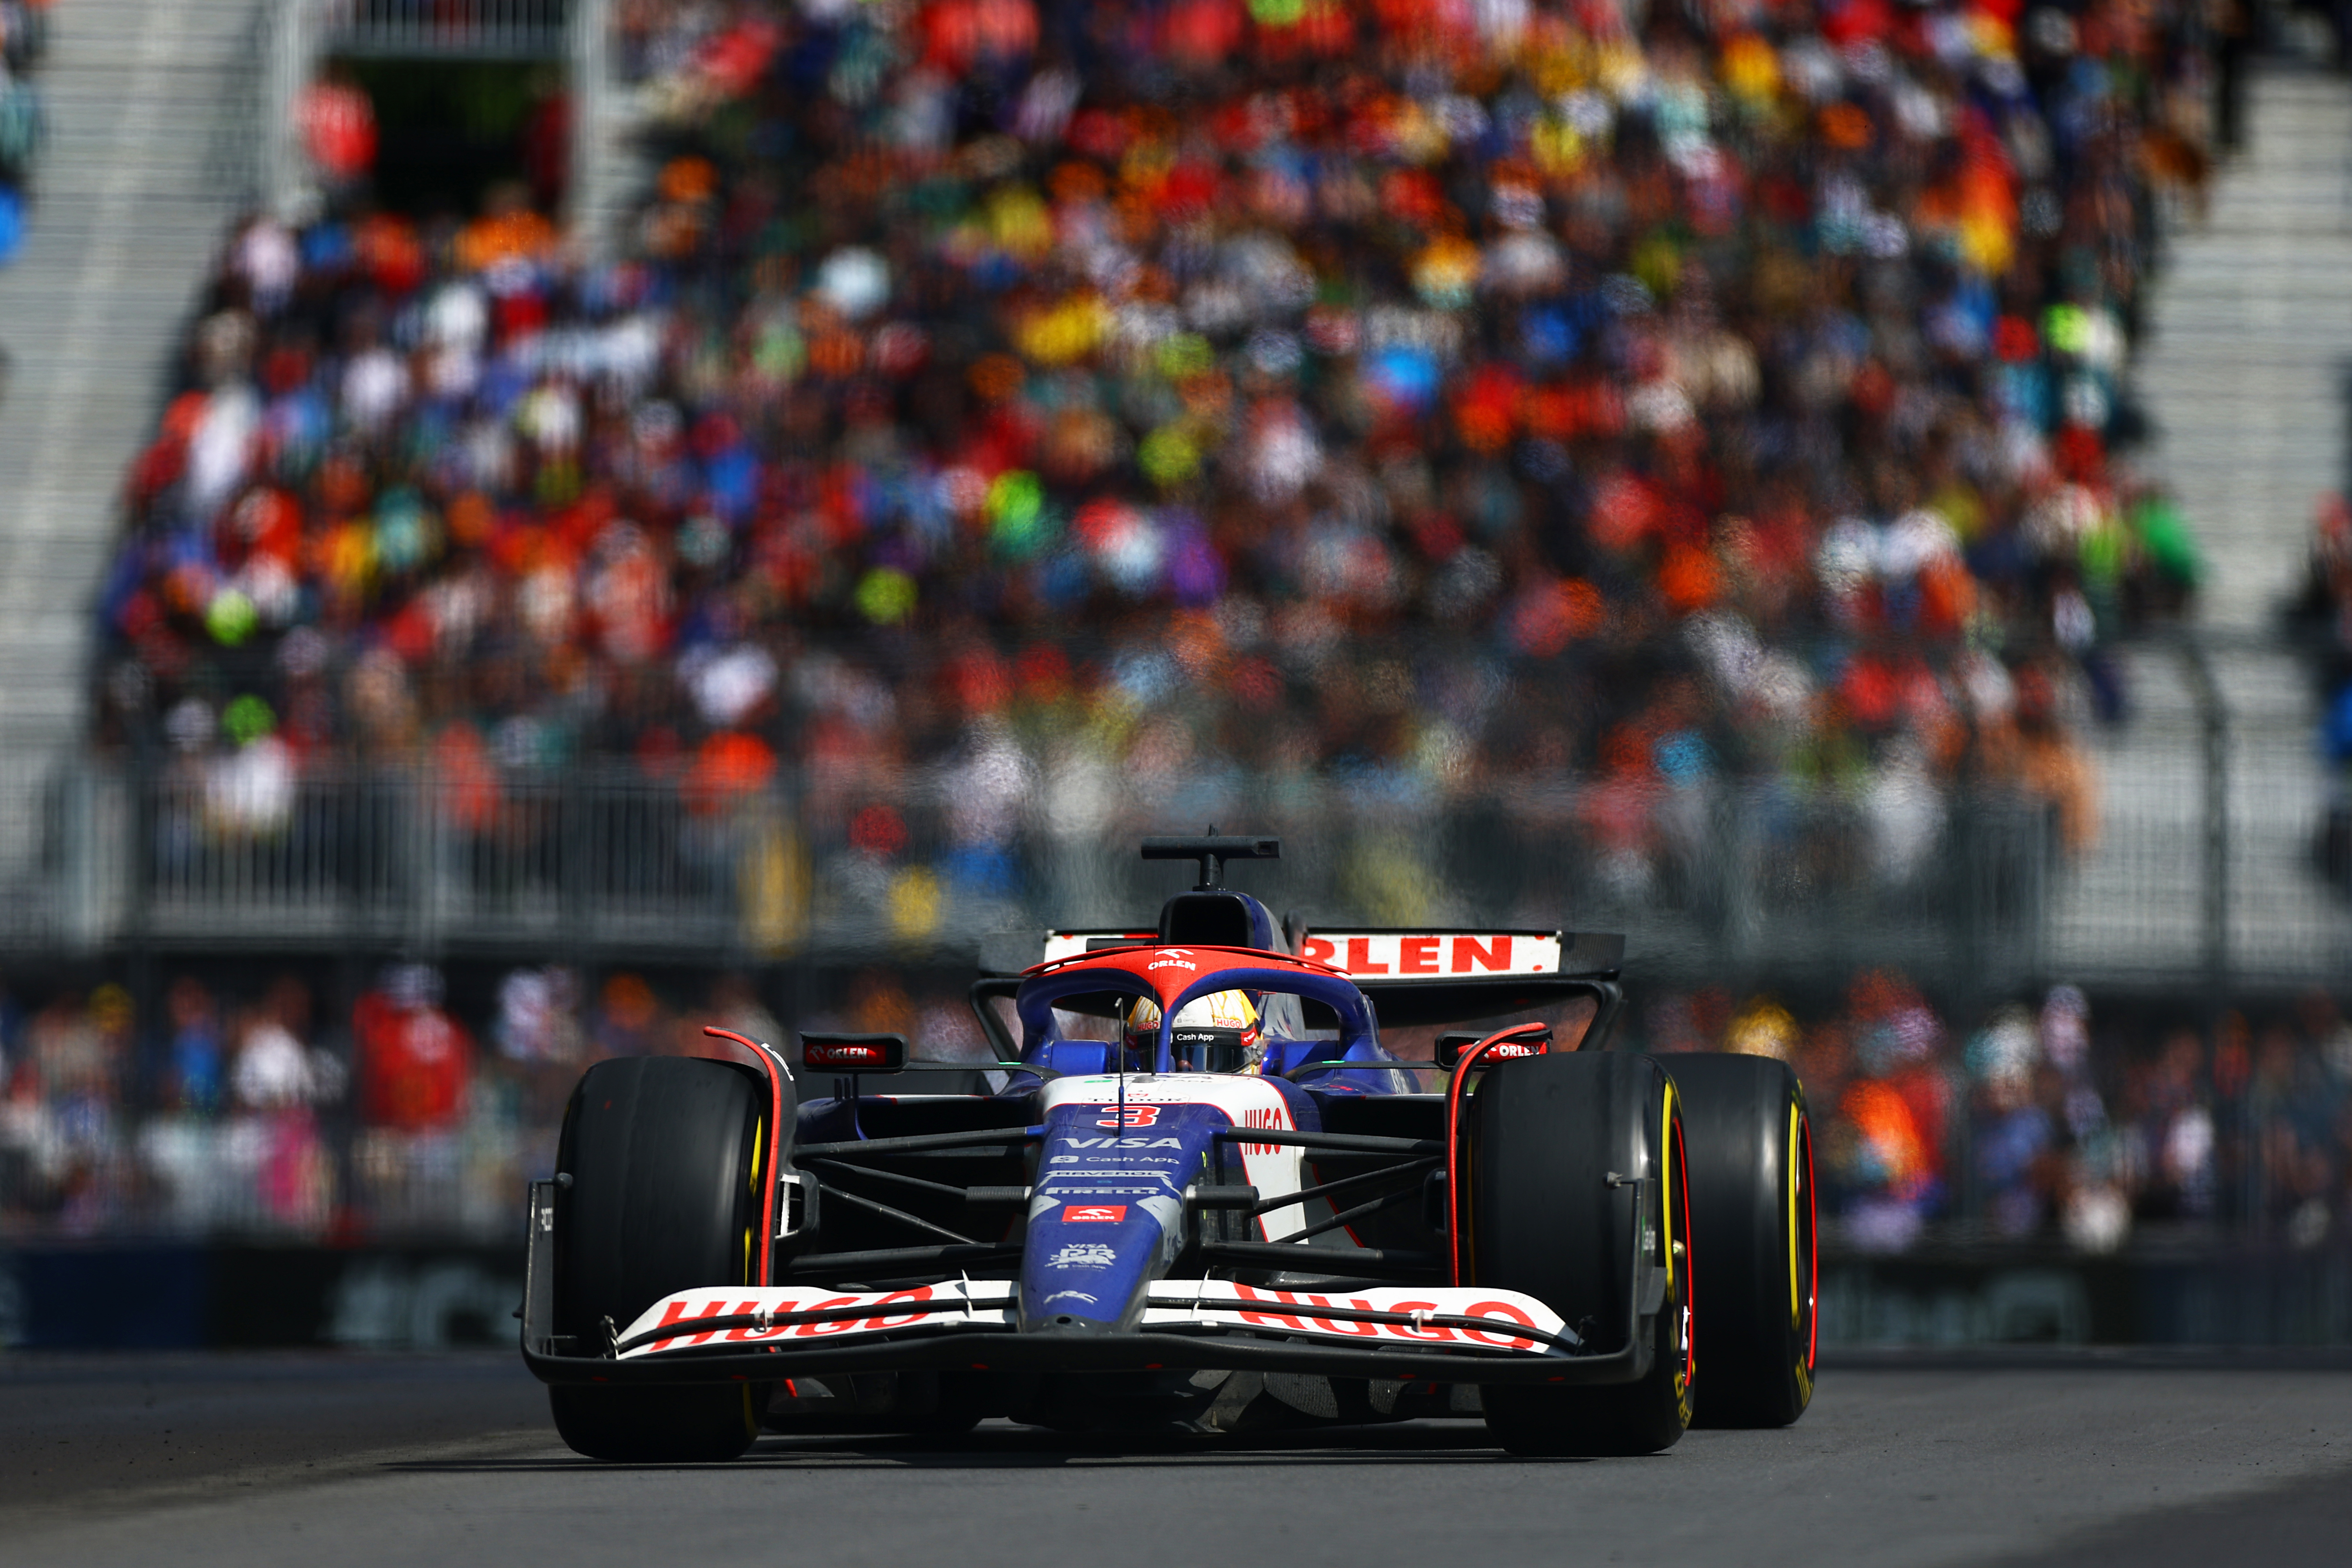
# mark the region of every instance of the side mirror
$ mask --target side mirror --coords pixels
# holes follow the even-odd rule
[[[1548,1054],[1552,1037],[1550,1028],[1547,1026],[1539,1033],[1529,1033],[1499,1043],[1480,1056],[1479,1066],[1504,1060]],[[1464,1053],[1495,1031],[1451,1031],[1439,1036],[1434,1051],[1434,1058],[1441,1067],[1449,1071],[1457,1068]]]
[[[802,1033],[803,1064],[811,1070],[857,1073],[896,1073],[906,1065],[908,1047],[904,1036],[893,1033]]]

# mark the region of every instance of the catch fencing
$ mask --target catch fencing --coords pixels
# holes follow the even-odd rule
[[[1847,793],[1768,783],[1516,779],[1453,785],[1407,773],[1277,779],[1211,770],[1139,780],[1087,762],[1034,760],[1010,748],[877,781],[797,774],[748,787],[686,768],[664,777],[626,765],[524,773],[296,767],[267,748],[151,767],[89,760],[49,773],[0,773],[0,942],[18,952],[399,950],[427,956],[533,951],[576,959],[705,955],[719,963],[972,955],[995,934],[1147,918],[1175,883],[1135,853],[1142,835],[1221,825],[1284,837],[1284,859],[1249,869],[1247,884],[1272,906],[1317,924],[1496,923],[1625,931],[1644,973],[1671,976],[1844,972],[1864,963],[2009,983],[2037,970],[2053,846],[2049,809],[2015,792],[1948,792],[1907,778]]]
[[[2099,835],[2088,852],[2053,872],[2042,962],[2048,975],[2100,988],[2195,997],[2213,1010],[2243,996],[2278,995],[2313,986],[2339,990],[2352,974],[2352,868],[2346,856],[2343,769],[2325,759],[2319,730],[2321,691],[2314,652],[2279,639],[2178,638],[2131,647],[2116,662],[2130,711],[2124,723],[2090,732],[2089,746],[2099,777]]]
[[[1834,787],[1776,779],[1481,775],[1417,762],[1316,773],[1255,773],[1212,761],[1139,770],[1084,752],[982,741],[949,762],[913,770],[852,764],[740,777],[686,760],[664,769],[614,763],[552,769],[302,766],[268,743],[231,755],[0,766],[0,954],[98,953],[121,950],[401,951],[425,957],[538,952],[568,960],[701,958],[719,964],[971,958],[996,934],[1147,918],[1175,882],[1135,854],[1142,835],[1222,826],[1283,837],[1286,858],[1247,874],[1270,906],[1318,924],[1497,923],[1625,931],[1631,969],[1660,983],[1837,984],[1860,967],[1894,966],[1956,1006],[2044,981],[2227,1001],[2341,984],[2352,954],[2345,843],[2329,872],[2329,822],[2342,794],[2316,746],[2313,689],[2291,650],[2174,644],[2132,649],[2122,667],[2136,712],[2121,726],[2084,729],[2095,829],[2069,846],[2053,795],[2017,784],[1960,786],[1891,767]]]

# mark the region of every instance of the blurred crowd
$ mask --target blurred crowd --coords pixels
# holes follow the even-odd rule
[[[483,973],[460,1005],[430,966],[387,966],[342,1020],[320,1013],[310,983],[289,973],[246,990],[179,973],[164,986],[156,1028],[144,1032],[120,985],[60,994],[28,1011],[0,1001],[0,1237],[240,1233],[304,1238],[418,1236],[506,1237],[520,1182],[551,1170],[564,1100],[587,1063],[611,1056],[698,1053],[707,1023],[792,1048],[792,1037],[740,974],[659,980],[625,969],[585,981],[561,964]],[[2038,1245],[2102,1255],[2146,1240],[2249,1239],[2305,1249],[2343,1237],[2352,1222],[2352,1030],[2329,995],[2223,1016],[2210,1030],[2169,1012],[2119,1004],[2104,1017],[2071,985],[1958,1024],[1899,973],[1856,973],[1843,994],[1799,1005],[1715,989],[1641,994],[1620,1028],[1620,1045],[1655,1051],[1736,1050],[1789,1061],[1811,1105],[1823,1236],[1844,1250],[1898,1253],[1925,1245]],[[803,1026],[905,1034],[918,1060],[987,1064],[993,1056],[955,984],[875,970],[841,977]]]
[[[41,97],[32,79],[47,48],[50,0],[0,0],[0,267],[8,264],[20,249],[34,194],[36,156],[46,135],[46,119]],[[0,371],[5,371],[5,358],[0,358]]]
[[[2108,640],[2186,602],[2200,569],[2185,520],[2116,457],[2139,425],[2126,384],[2166,207],[2201,178],[2210,92],[2200,8],[2183,0],[2098,0],[2077,7],[1735,1],[1629,17],[1609,0],[1186,0],[1153,6],[1000,0],[681,5],[622,5],[619,62],[655,116],[657,177],[617,260],[583,261],[520,185],[491,190],[476,214],[412,219],[348,194],[298,226],[257,216],[231,237],[188,342],[180,390],[127,480],[130,529],[103,595],[98,733],[278,782],[331,760],[418,760],[480,784],[604,755],[725,797],[800,767],[842,795],[935,759],[975,768],[1348,770],[1441,787],[1511,775],[1604,781],[1626,811],[1695,780],[1763,777],[1832,794],[2011,786],[2052,802],[2073,845],[2092,831],[2080,726],[2128,710]]]
[[[507,1240],[521,1181],[551,1172],[564,1102],[587,1064],[612,1056],[699,1053],[707,1023],[791,1048],[791,1038],[740,973],[659,985],[635,971],[607,972],[591,987],[564,965],[524,965],[496,975],[469,1005],[451,1001],[439,969],[416,963],[387,965],[341,1018],[320,1009],[312,980],[281,972],[256,988],[179,973],[163,986],[157,1017],[142,1028],[131,994],[118,983],[58,994],[27,1009],[0,991],[0,1237],[222,1234],[341,1240],[413,1236]],[[814,1009],[810,1026],[904,1032],[924,1059],[987,1061],[992,1057],[956,989],[912,994],[902,982],[877,972],[854,977],[836,1005]]]
[[[1642,1021],[1648,1049],[1732,1049],[1789,1060],[1802,1080],[1813,1120],[1824,1235],[1859,1251],[1900,1252],[1926,1241],[2053,1244],[2089,1253],[2112,1253],[2146,1230],[2179,1237],[2244,1236],[2314,1247],[2352,1225],[2352,1031],[2332,997],[2315,991],[2290,1007],[2225,1014],[2211,1033],[2177,1010],[2118,1008],[2116,1019],[2098,1021],[2082,990],[2056,985],[2037,1003],[2004,1005],[1969,1028],[1955,1027],[1900,973],[1874,970],[1853,977],[1842,1002],[1801,1017],[1768,996],[1736,1004],[1720,991],[1666,997],[1651,1005]]]

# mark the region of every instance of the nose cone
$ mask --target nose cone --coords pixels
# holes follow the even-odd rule
[[[1182,1191],[1215,1159],[1215,1131],[1231,1121],[1211,1106],[1157,1104],[1118,1106],[1116,1079],[1087,1087],[1112,1102],[1051,1105],[1028,1220],[1021,1289],[1020,1326],[1023,1332],[1084,1335],[1133,1331],[1140,1324],[1148,1283],[1162,1276],[1182,1247]],[[1068,1092],[1080,1087],[1065,1079],[1054,1088]]]
[[[1181,1200],[1160,1194],[1085,1189],[1140,1184],[1067,1181],[1059,1193],[1040,1195],[1031,1212],[1021,1294],[1021,1330],[1025,1332],[1104,1332],[1133,1330],[1140,1321],[1146,1286],[1164,1272],[1181,1240]]]

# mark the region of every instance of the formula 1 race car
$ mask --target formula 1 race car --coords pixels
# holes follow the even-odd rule
[[[1812,1392],[1816,1271],[1812,1151],[1801,1089],[1782,1063],[1747,1056],[1651,1057],[1601,1048],[1620,1003],[1621,938],[1537,931],[1308,931],[1222,882],[1225,861],[1278,856],[1272,838],[1147,839],[1145,858],[1198,859],[1200,885],[1168,900],[1153,930],[1049,932],[1042,963],[976,982],[971,1000],[1000,1060],[982,1082],[969,1063],[911,1063],[898,1036],[804,1034],[799,1079],[777,1048],[713,1029],[713,1058],[614,1058],[587,1070],[566,1111],[555,1177],[530,1184],[522,1351],[572,1449],[610,1461],[729,1459],[768,1430],[958,1432],[990,1415],[1076,1430],[1192,1424],[1207,1430],[1480,1414],[1501,1446],[1518,1454],[1631,1454],[1665,1449],[1691,1424],[1781,1426],[1801,1415]],[[964,1094],[875,1092],[927,1068],[963,1074]],[[1381,1027],[1432,1042],[1409,1060],[1382,1046]]]

